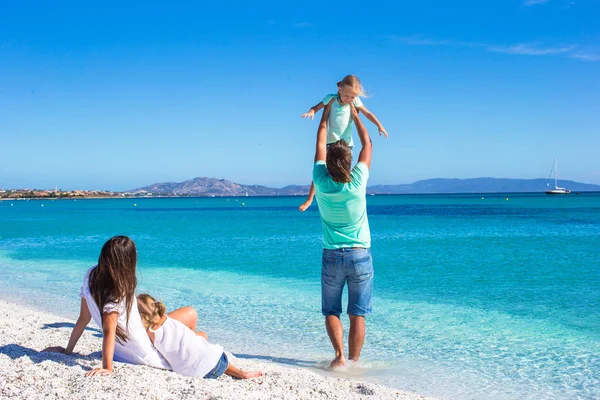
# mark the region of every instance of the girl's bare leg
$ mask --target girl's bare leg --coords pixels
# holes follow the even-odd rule
[[[196,310],[192,307],[188,306],[187,307],[183,307],[175,310],[167,314],[171,318],[178,320],[192,330],[196,332],[197,318],[198,318]]]
[[[299,206],[299,211],[303,212],[312,204],[315,194],[314,182],[311,182],[311,186],[306,200],[303,204]]]
[[[205,332],[201,331],[195,331],[196,336],[200,336],[207,340],[208,340],[208,336]]]
[[[260,371],[244,371],[237,368],[230,363],[229,363],[228,367],[224,374],[226,374],[239,379],[247,379],[254,378],[262,376],[262,372]]]
[[[208,337],[206,333],[202,331],[196,331],[197,319],[197,312],[193,307],[187,306],[188,307],[183,307],[173,311],[167,314],[168,316],[181,322],[189,328],[194,331],[197,336],[201,336],[208,340]]]

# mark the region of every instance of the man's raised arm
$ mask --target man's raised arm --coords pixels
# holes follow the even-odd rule
[[[372,143],[366,128],[362,122],[359,117],[358,110],[351,104],[352,110],[352,117],[355,123],[358,133],[362,148],[359,154],[358,162],[363,162],[370,169],[371,160],[372,154]]]
[[[331,101],[325,108],[323,112],[321,120],[318,128],[317,137],[316,143],[315,162],[321,160],[326,160],[327,130],[327,125],[332,103]]]

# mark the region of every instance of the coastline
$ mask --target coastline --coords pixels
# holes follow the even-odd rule
[[[44,201],[101,200],[112,199],[121,200],[162,199],[209,199],[234,198],[238,199],[253,198],[300,198],[305,197],[308,193],[296,194],[274,195],[253,194],[248,196],[237,194],[233,195],[217,194],[218,195],[206,194],[172,195],[158,195],[144,196],[140,195],[122,196],[92,196],[70,197],[0,197],[0,203],[11,201],[23,202],[32,201]],[[503,198],[507,196],[516,197],[536,197],[551,198],[555,196],[550,196],[542,191],[527,191],[517,192],[513,191],[501,192],[487,192],[483,191],[463,192],[449,192],[397,193],[393,193],[371,192],[367,191],[367,196],[390,197],[423,197],[427,198],[446,197],[469,197],[488,196],[491,198]],[[578,191],[573,191],[567,195],[557,197],[586,197],[599,195],[600,191],[588,190],[582,190]]]
[[[25,399],[44,397],[79,399],[226,399],[391,399],[412,400],[429,398],[417,394],[401,391],[380,385],[341,378],[324,376],[306,368],[288,366],[254,359],[231,357],[235,365],[246,370],[262,370],[264,377],[248,380],[237,380],[225,375],[216,380],[209,380],[182,376],[170,371],[161,370],[145,366],[115,362],[113,376],[91,378],[85,377],[84,372],[100,364],[101,356],[101,330],[91,324],[86,329],[72,355],[41,352],[45,347],[66,344],[75,321],[20,305],[0,299],[0,398]]]

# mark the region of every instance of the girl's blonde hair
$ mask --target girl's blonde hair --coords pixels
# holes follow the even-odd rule
[[[137,302],[139,313],[141,317],[145,329],[149,329],[157,320],[158,318],[162,318],[166,313],[166,308],[162,302],[156,301],[153,297],[148,294],[139,294],[137,297]]]
[[[340,89],[344,87],[348,87],[355,92],[357,97],[361,97],[366,98],[368,96],[363,87],[359,78],[354,75],[346,75],[342,80],[337,83],[337,85]]]

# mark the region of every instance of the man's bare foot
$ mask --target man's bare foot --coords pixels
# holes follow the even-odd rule
[[[339,357],[341,358],[336,358],[330,363],[329,368],[331,369],[343,366],[346,364],[346,359],[343,357]]]
[[[299,211],[303,212],[307,209],[308,209],[311,204],[312,204],[312,200],[308,200],[303,203],[303,204],[299,206]]]

